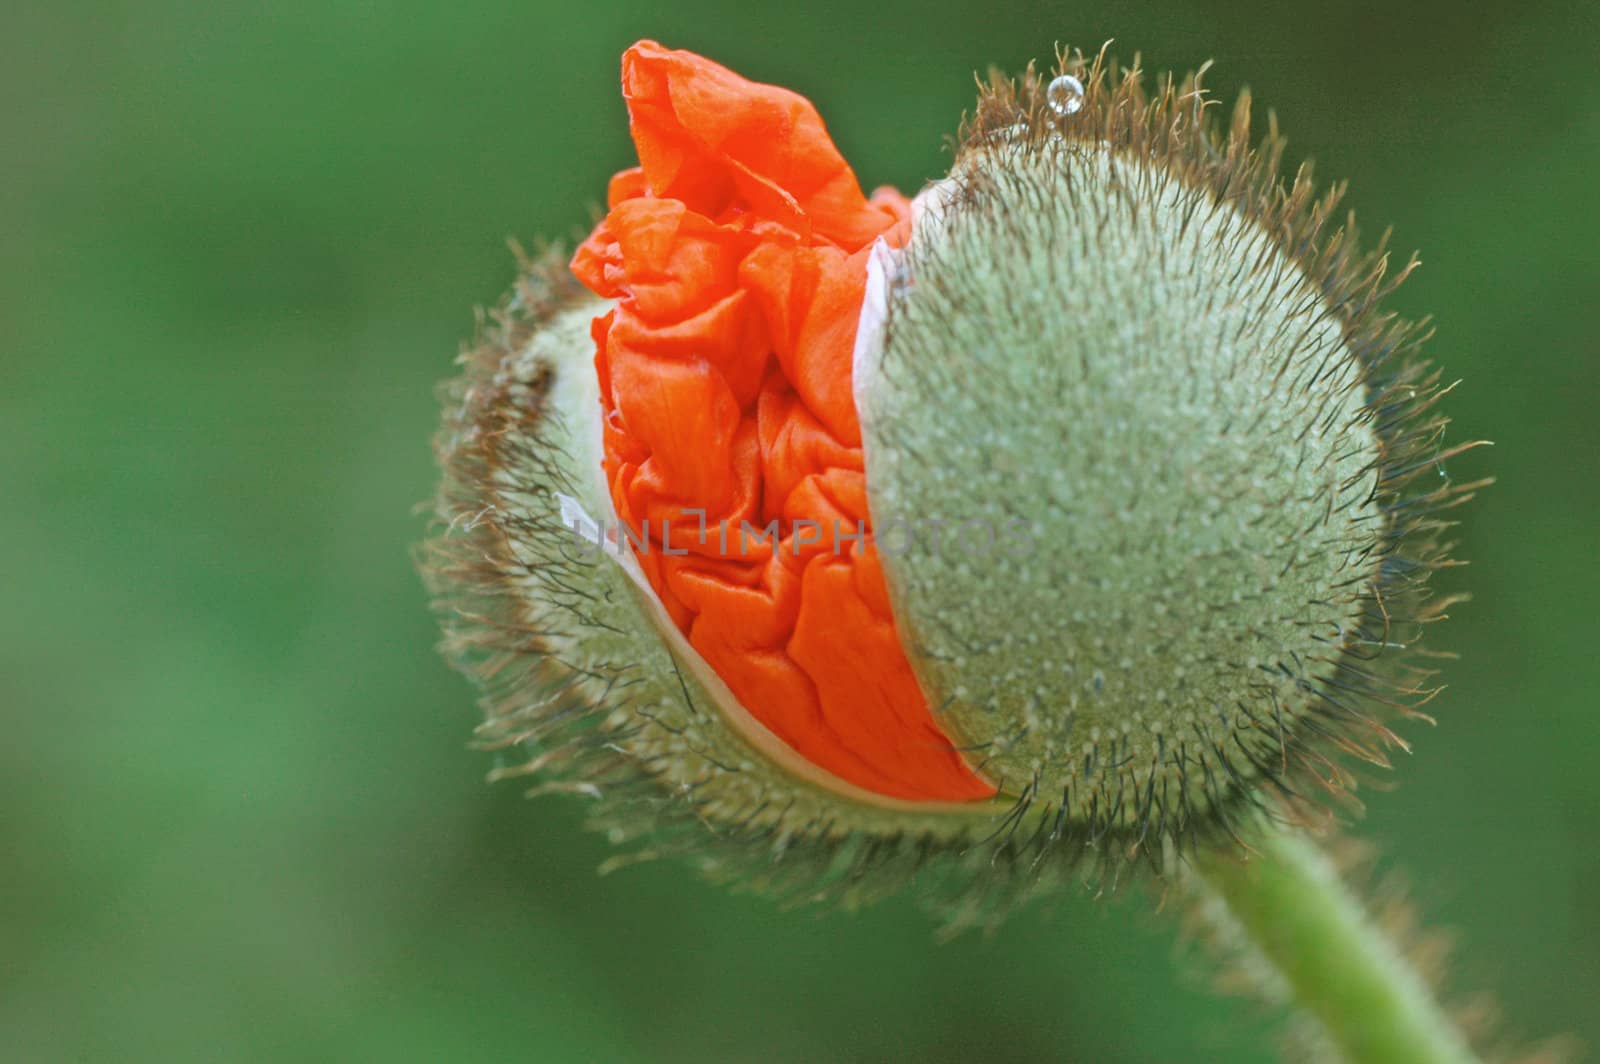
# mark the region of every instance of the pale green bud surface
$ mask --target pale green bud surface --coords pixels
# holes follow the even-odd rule
[[[954,176],[924,194],[927,205],[906,254],[876,260],[887,276],[882,328],[858,343],[857,379],[873,511],[898,622],[930,701],[976,763],[1009,794],[1038,793],[1064,804],[1067,818],[1130,831],[1154,823],[1176,831],[1281,765],[1315,687],[1333,680],[1341,645],[1362,616],[1362,596],[1376,579],[1383,520],[1377,504],[1380,453],[1361,368],[1323,294],[1257,221],[1145,160],[1119,157],[1110,147],[1053,139],[1027,144],[1003,140],[967,154]]]

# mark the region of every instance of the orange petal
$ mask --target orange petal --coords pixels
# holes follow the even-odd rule
[[[572,271],[593,291],[618,303],[593,326],[604,419],[605,471],[619,520],[648,534],[649,549],[635,552],[670,616],[751,713],[799,754],[843,779],[882,794],[918,800],[969,800],[993,794],[934,721],[901,646],[877,559],[856,536],[870,522],[859,425],[850,378],[869,247],[879,236],[899,247],[910,237],[909,201],[888,188],[866,198],[809,101],[787,90],[750,82],[703,58],[645,41],[628,50],[623,59],[623,86],[641,166],[618,174],[608,190],[609,214],[573,257]],[[706,513],[707,538],[688,509]],[[680,556],[661,553],[667,531]]]

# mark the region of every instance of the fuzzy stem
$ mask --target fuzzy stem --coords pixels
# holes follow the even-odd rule
[[[1217,853],[1195,859],[1192,870],[1212,897],[1226,908],[1229,925],[1248,942],[1249,952],[1268,965],[1282,996],[1319,1027],[1317,1041],[1351,1064],[1421,1064],[1470,1062],[1476,1059],[1466,1041],[1437,1002],[1427,984],[1349,890],[1328,856],[1303,832],[1274,828],[1257,846],[1258,852],[1246,861]]]

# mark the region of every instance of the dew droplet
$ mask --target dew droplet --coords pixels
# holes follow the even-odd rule
[[[1080,110],[1084,104],[1085,90],[1080,80],[1070,75],[1063,74],[1053,79],[1048,85],[1046,91],[1046,100],[1051,109],[1060,115],[1066,116],[1074,114]]]

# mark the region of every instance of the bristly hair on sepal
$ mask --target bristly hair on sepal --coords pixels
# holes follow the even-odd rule
[[[1340,212],[1344,183],[1319,191],[1308,162],[1283,179],[1285,141],[1271,115],[1264,134],[1254,139],[1251,96],[1244,90],[1226,119],[1200,83],[1210,63],[1180,80],[1166,74],[1149,87],[1138,59],[1124,68],[1103,47],[1092,58],[1061,48],[1048,75],[1031,66],[1018,79],[991,72],[973,111],[963,118],[944,204],[949,213],[983,214],[1012,176],[1017,160],[1072,159],[1063,143],[1110,154],[1141,174],[1167,175],[1248,220],[1303,272],[1324,301],[1319,317],[1336,321],[1364,379],[1365,417],[1379,444],[1376,458],[1358,472],[1374,484],[1370,500],[1382,513],[1383,527],[1368,548],[1378,574],[1362,592],[1359,621],[1325,642],[1332,672],[1304,691],[1311,710],[1284,743],[1278,771],[1257,764],[1267,801],[1255,803],[1270,816],[1323,830],[1359,814],[1358,784],[1385,785],[1390,751],[1411,749],[1393,727],[1408,719],[1433,723],[1425,708],[1440,691],[1434,662],[1450,655],[1422,646],[1422,632],[1467,595],[1438,593],[1429,586],[1435,573],[1464,564],[1453,556],[1451,512],[1492,480],[1452,478],[1448,464],[1487,441],[1447,444],[1440,402],[1454,387],[1419,351],[1432,332],[1426,320],[1409,322],[1385,304],[1419,263],[1415,254],[1394,268],[1387,233],[1363,250],[1353,214]],[[1051,105],[1048,85],[1063,74],[1077,78],[1083,91],[1081,107],[1067,114]],[[915,279],[914,253],[905,272]]]

